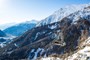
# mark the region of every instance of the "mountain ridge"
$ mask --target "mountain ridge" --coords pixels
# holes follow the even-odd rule
[[[28,21],[17,24],[7,28],[3,30],[5,33],[10,34],[14,36],[19,36],[26,32],[28,30],[36,26],[37,22],[36,20],[31,20],[33,21]]]
[[[78,52],[84,49],[81,48],[87,48],[84,43],[88,43],[85,41],[89,41],[87,42],[90,43],[88,38],[90,37],[90,9],[89,7],[84,7],[84,9],[82,10],[76,11],[72,13],[71,13],[67,16],[66,16],[59,20],[59,19],[55,22],[48,24],[43,24],[42,22],[42,24],[31,29],[26,32],[22,35],[16,38],[10,43],[6,46],[0,49],[0,59],[2,60],[6,59],[11,60],[23,60],[21,59],[31,60],[50,59],[55,60],[56,57],[57,59],[66,60],[64,59],[68,60],[70,56],[71,60],[73,59],[72,56],[74,57],[74,55],[73,54]],[[85,56],[85,60],[86,59],[90,58],[90,56]],[[47,21],[51,19],[49,19],[46,21],[45,19],[46,23]],[[80,58],[75,57],[78,59]],[[80,57],[83,58],[83,56]],[[77,7],[78,9],[78,6]],[[88,46],[90,47],[89,45]],[[88,50],[89,52],[89,49]],[[49,57],[51,58],[48,58]]]
[[[44,18],[46,19],[41,20],[41,22],[40,22],[35,26],[39,26],[48,24],[56,22],[61,20],[65,17],[66,17],[71,14],[80,10],[82,10],[87,7],[90,6],[90,3],[86,4],[82,4],[78,5],[70,5],[63,8],[61,8],[53,13],[53,14],[48,17]],[[77,8],[77,6],[78,6],[78,7]]]

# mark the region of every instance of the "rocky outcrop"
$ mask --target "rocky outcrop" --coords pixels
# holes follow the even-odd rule
[[[66,18],[65,18],[59,22],[57,22],[50,24],[38,27],[36,27],[28,31],[24,34],[21,36],[17,38],[14,38],[16,39],[5,47],[1,49],[0,50],[0,59],[10,59],[8,60],[13,59],[27,59],[27,58],[31,60],[34,59],[34,60],[41,57],[52,56],[56,56],[62,58],[63,58],[67,57],[75,52],[80,49],[79,47],[81,43],[82,42],[89,36],[90,32],[89,33],[90,29],[90,22],[87,20],[85,19],[81,20],[83,19],[79,19],[77,22],[77,24],[72,24],[71,20],[70,20]]]

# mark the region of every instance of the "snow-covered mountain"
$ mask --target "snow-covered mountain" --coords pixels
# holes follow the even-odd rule
[[[60,12],[54,12],[56,13],[56,17],[55,14],[51,17],[47,18],[44,20],[39,23],[41,24],[39,24],[35,27],[29,30],[22,35],[14,39],[13,40],[13,41],[9,43],[9,44],[4,47],[0,49],[0,59],[3,60],[7,59],[10,60],[20,60],[24,59],[29,60],[47,60],[45,59],[50,60],[70,60],[68,59],[72,60],[76,59],[77,60],[83,60],[79,58],[83,58],[85,60],[89,60],[90,56],[90,44],[89,46],[90,42],[90,4],[85,4],[83,5],[73,5],[74,7],[71,8],[71,6],[67,8],[68,9],[63,8],[60,10],[58,11]],[[75,7],[76,7],[75,12],[74,9]],[[65,9],[65,11],[61,11],[63,10]],[[69,11],[73,11],[72,13]]]
[[[15,23],[8,23],[0,25],[0,29],[3,30],[7,28],[17,24],[18,23],[13,22]]]
[[[61,8],[57,11],[56,11],[51,15],[48,17],[44,19],[40,22],[36,25],[38,26],[44,25],[56,22],[61,20],[71,14],[75,12],[83,10],[84,13],[84,9],[89,6],[90,6],[90,2],[89,4],[85,4],[77,5],[73,5],[67,6],[63,8]],[[81,14],[82,14],[82,13],[81,12]]]
[[[3,30],[5,33],[10,34],[14,36],[19,36],[26,32],[27,30],[31,29],[36,26],[37,22],[38,21],[32,20],[30,21],[28,21],[17,24],[7,28]]]

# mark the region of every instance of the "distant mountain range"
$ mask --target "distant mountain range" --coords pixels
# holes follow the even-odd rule
[[[57,11],[55,13],[48,17],[38,23],[34,25],[34,27],[27,31],[26,26],[27,26],[30,28],[31,25],[32,27],[32,23],[28,23],[31,24],[30,26],[29,27],[28,25],[27,22],[19,24],[19,25],[14,26],[13,30],[11,27],[11,31],[7,30],[6,31],[9,31],[8,35],[9,34],[10,34],[14,35],[11,33],[10,32],[14,32],[15,35],[15,32],[18,37],[12,40],[12,42],[11,42],[7,45],[2,48],[0,48],[0,59],[3,60],[7,59],[8,60],[23,60],[21,59],[30,60],[89,60],[90,58],[90,4],[85,4],[81,5],[76,5],[68,6]],[[26,29],[24,34],[19,34],[22,36],[18,36],[17,32],[19,32],[23,30],[24,29]],[[20,28],[23,27],[24,27],[25,25],[25,28]],[[15,27],[20,26],[17,28]],[[4,31],[5,33],[5,29]]]
[[[33,20],[32,21],[28,21],[17,24],[14,25],[3,30],[5,33],[15,36],[20,36],[21,35],[30,29],[31,29],[36,26],[37,22],[38,21]]]
[[[0,29],[3,30],[7,28],[17,24],[18,23],[8,23],[0,25]]]
[[[8,25],[10,24],[2,25],[0,28],[5,27],[3,28],[7,28],[6,29],[2,31],[0,29],[0,47],[4,47],[5,46],[9,43],[12,42],[13,39],[19,36],[20,36],[28,30],[31,29],[36,26],[37,22],[38,21],[32,20],[30,21],[29,21],[24,22],[20,23],[15,24],[17,23],[13,24]]]

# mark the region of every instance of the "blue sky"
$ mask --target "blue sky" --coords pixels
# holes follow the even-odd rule
[[[35,19],[40,21],[40,20],[45,18],[52,14],[53,13],[55,13],[53,12],[61,8],[62,7],[67,6],[65,5],[79,4],[85,4],[90,2],[90,0],[0,0],[0,22],[3,22],[1,24],[9,23],[14,22],[22,22],[23,21]]]

